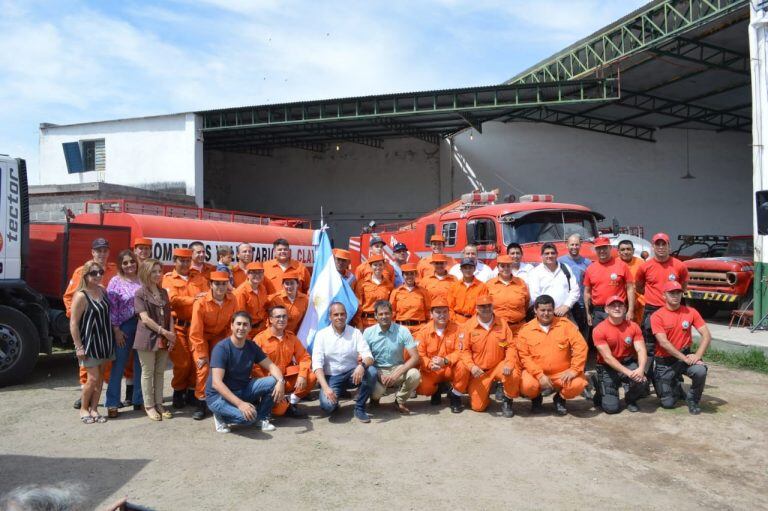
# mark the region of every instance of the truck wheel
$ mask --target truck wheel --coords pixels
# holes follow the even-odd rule
[[[40,342],[36,328],[26,315],[15,309],[5,306],[0,306],[0,385],[17,384],[30,373],[38,359]]]
[[[698,302],[692,305],[701,315],[704,319],[709,319],[715,316],[720,309],[719,309],[718,305],[710,303],[704,302]]]

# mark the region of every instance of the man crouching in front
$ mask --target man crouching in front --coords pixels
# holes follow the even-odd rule
[[[280,402],[284,399],[285,381],[279,368],[265,354],[257,344],[247,338],[251,328],[251,318],[247,312],[239,311],[233,315],[231,323],[231,336],[216,344],[212,352],[210,362],[211,372],[206,383],[206,401],[209,409],[213,412],[216,431],[220,433],[229,433],[231,425],[254,424],[263,431],[273,431],[277,428],[268,421],[274,402]],[[258,364],[271,375],[260,378],[250,378],[253,364]]]

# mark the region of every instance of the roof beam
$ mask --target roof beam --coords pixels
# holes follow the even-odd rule
[[[650,142],[655,142],[653,128],[642,126],[616,122],[591,116],[578,115],[548,107],[541,107],[522,110],[511,115],[504,123],[517,119],[552,124],[629,138]]]
[[[697,116],[687,119],[677,121],[659,126],[661,129],[674,127],[689,122],[702,122],[710,124],[721,125],[721,130],[732,130],[736,128],[729,127],[727,121],[732,118],[723,116],[734,115],[733,112],[751,107],[751,103],[733,106],[727,110],[716,110],[712,112],[702,112]],[[747,118],[750,120],[739,125],[737,131],[748,131],[745,129],[740,129],[751,124],[751,118]],[[745,116],[739,116],[745,118]]]
[[[714,20],[734,11],[748,6],[750,0],[666,0],[652,3],[647,7],[637,10],[634,16],[619,22],[540,63],[509,80],[507,83],[534,83],[554,81],[571,80],[587,76],[624,58],[650,48],[657,47],[691,29]]]
[[[709,68],[729,71],[741,75],[750,76],[748,55],[715,45],[680,37],[674,40],[672,44],[661,49],[650,49],[652,53],[702,65]]]
[[[229,140],[225,139],[220,141],[208,142],[204,142],[204,148],[211,150],[228,150],[244,148],[249,148],[253,150],[261,148],[271,151],[273,148],[288,147],[292,147],[314,152],[326,152],[325,144],[304,141],[289,137],[271,135],[266,137],[245,138]]]
[[[363,145],[378,149],[383,149],[383,139],[358,134],[353,131],[332,127],[315,124],[300,125],[301,130],[321,135],[325,137]]]
[[[391,119],[372,119],[372,124],[385,127],[395,133],[421,140],[434,145],[439,145],[442,137],[437,133],[425,131],[415,128],[403,123],[400,123]]]

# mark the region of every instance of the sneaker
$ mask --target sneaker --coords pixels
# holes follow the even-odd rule
[[[355,408],[354,415],[356,419],[363,423],[370,423],[371,420],[369,414],[363,410]]]
[[[689,410],[689,413],[693,415],[697,415],[701,413],[701,409],[698,403],[690,399],[686,400],[687,405]]]
[[[214,419],[215,429],[217,433],[230,433],[231,431],[230,426],[226,423],[216,414],[213,415]]]
[[[634,413],[639,412],[640,410],[637,404],[633,403],[628,403],[626,408],[627,408],[628,411]]]
[[[276,427],[267,419],[263,419],[265,420],[261,420],[257,421],[257,428],[263,431],[276,431]]]
[[[565,405],[565,399],[558,393],[553,397],[553,402],[555,406],[555,410],[556,414],[560,416],[564,416],[568,413],[567,409]]]
[[[501,408],[503,417],[510,418],[514,417],[514,411],[512,406],[513,399],[503,396],[502,406]]]

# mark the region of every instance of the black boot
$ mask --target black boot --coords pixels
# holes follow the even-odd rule
[[[193,420],[202,420],[206,417],[207,407],[205,401],[198,401],[198,405],[196,410],[192,415]]]
[[[555,406],[555,411],[557,415],[562,416],[567,415],[568,412],[565,403],[566,400],[558,393],[556,393],[553,398],[553,402]]]
[[[701,409],[698,403],[691,399],[686,399],[686,403],[688,407],[689,411],[689,413],[693,415],[697,415],[701,413]]]
[[[543,397],[540,395],[530,400],[532,401],[531,402],[531,413],[539,413],[542,411],[543,407]]]
[[[495,396],[494,396],[496,401],[503,401],[504,399],[504,394],[503,387],[502,383],[497,381],[496,383],[495,381]]]
[[[441,404],[441,393],[438,389],[431,397],[430,401],[430,405],[436,406]]]
[[[172,400],[172,407],[175,409],[180,409],[184,408],[186,404],[185,401],[185,391],[180,391],[174,390]]]
[[[452,413],[461,413],[463,410],[463,406],[462,402],[461,397],[450,391],[449,396],[450,404],[450,408]]]
[[[298,404],[293,404],[289,403],[289,405],[284,416],[296,419],[303,419],[307,418],[307,414],[303,412],[298,408]]]
[[[514,411],[512,405],[513,400],[504,395],[503,394],[502,409],[502,413],[504,417],[509,418],[514,417]]]
[[[133,404],[132,400],[134,389],[134,385],[132,384],[126,384],[126,391],[125,398],[123,402],[123,406],[125,407],[129,407]]]
[[[185,405],[186,405],[194,407],[198,406],[198,401],[195,396],[195,393],[193,389],[188,389],[186,390],[186,394]]]

